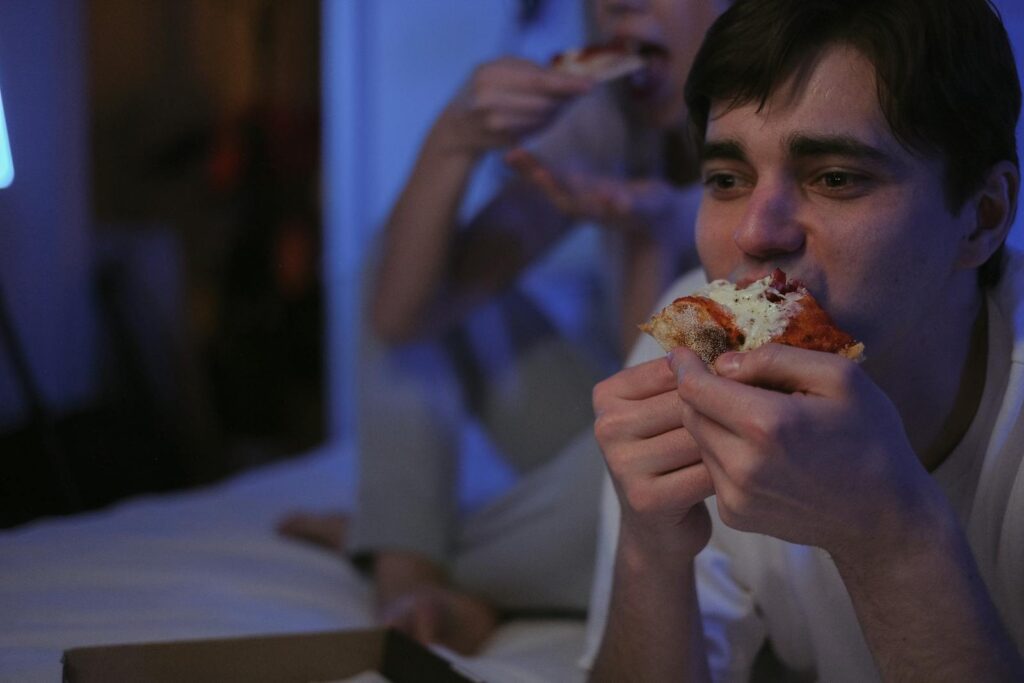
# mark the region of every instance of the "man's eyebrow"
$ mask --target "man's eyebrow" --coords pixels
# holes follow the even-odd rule
[[[706,142],[702,145],[700,153],[700,161],[705,162],[711,160],[728,160],[740,162],[747,162],[747,155],[741,143],[731,140],[722,140],[718,141]]]
[[[796,135],[789,140],[789,153],[792,158],[797,159],[812,157],[831,156],[839,156],[877,162],[892,162],[892,157],[882,150],[865,143],[855,138],[844,136],[818,136]]]

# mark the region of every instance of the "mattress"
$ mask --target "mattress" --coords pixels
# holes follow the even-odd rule
[[[275,535],[275,521],[292,509],[333,509],[351,502],[351,482],[341,448],[327,447],[298,458],[253,470],[209,488],[132,499],[105,510],[68,517],[45,519],[0,533],[0,681],[61,681],[61,653],[67,648],[91,645],[361,628],[373,625],[369,584],[339,555]],[[575,620],[521,620],[503,625],[480,656],[461,660],[464,667],[487,681],[573,681],[585,678],[576,665],[583,644],[583,623]]]

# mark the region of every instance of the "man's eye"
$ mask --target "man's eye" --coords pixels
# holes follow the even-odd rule
[[[841,172],[830,172],[825,174],[822,178],[825,185],[830,188],[841,188],[846,186],[850,181],[850,177],[848,174]]]
[[[812,184],[830,194],[845,198],[857,196],[869,190],[871,186],[868,176],[848,171],[838,170],[824,172],[815,177]]]
[[[735,175],[724,173],[713,173],[708,175],[704,182],[705,186],[714,191],[728,191],[737,187],[738,181]]]

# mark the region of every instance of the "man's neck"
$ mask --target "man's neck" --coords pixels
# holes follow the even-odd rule
[[[948,456],[964,437],[977,412],[985,387],[988,351],[988,327],[986,305],[981,294],[960,317],[972,329],[969,335],[935,335],[930,343],[914,350],[912,356],[899,361],[905,372],[900,372],[901,382],[879,382],[899,409],[910,442],[927,471],[934,471]]]
[[[929,445],[918,451],[921,460],[927,470],[932,471],[940,465],[963,438],[977,413],[985,387],[988,352],[988,329],[986,307],[982,305],[973,327],[967,354],[960,375],[959,388],[955,395],[952,410]]]

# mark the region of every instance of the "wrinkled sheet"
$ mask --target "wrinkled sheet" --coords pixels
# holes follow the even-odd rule
[[[250,471],[213,487],[166,495],[139,497],[105,510],[68,517],[41,520],[0,533],[0,681],[60,682],[62,651],[81,646],[372,627],[369,587],[361,575],[337,555],[274,534],[275,521],[284,513],[297,508],[331,509],[351,501],[351,488],[341,451],[325,448],[296,459]],[[584,678],[575,666],[583,643],[583,622],[560,620],[513,621],[501,628],[480,657],[460,661],[465,670],[487,681],[572,681]]]

